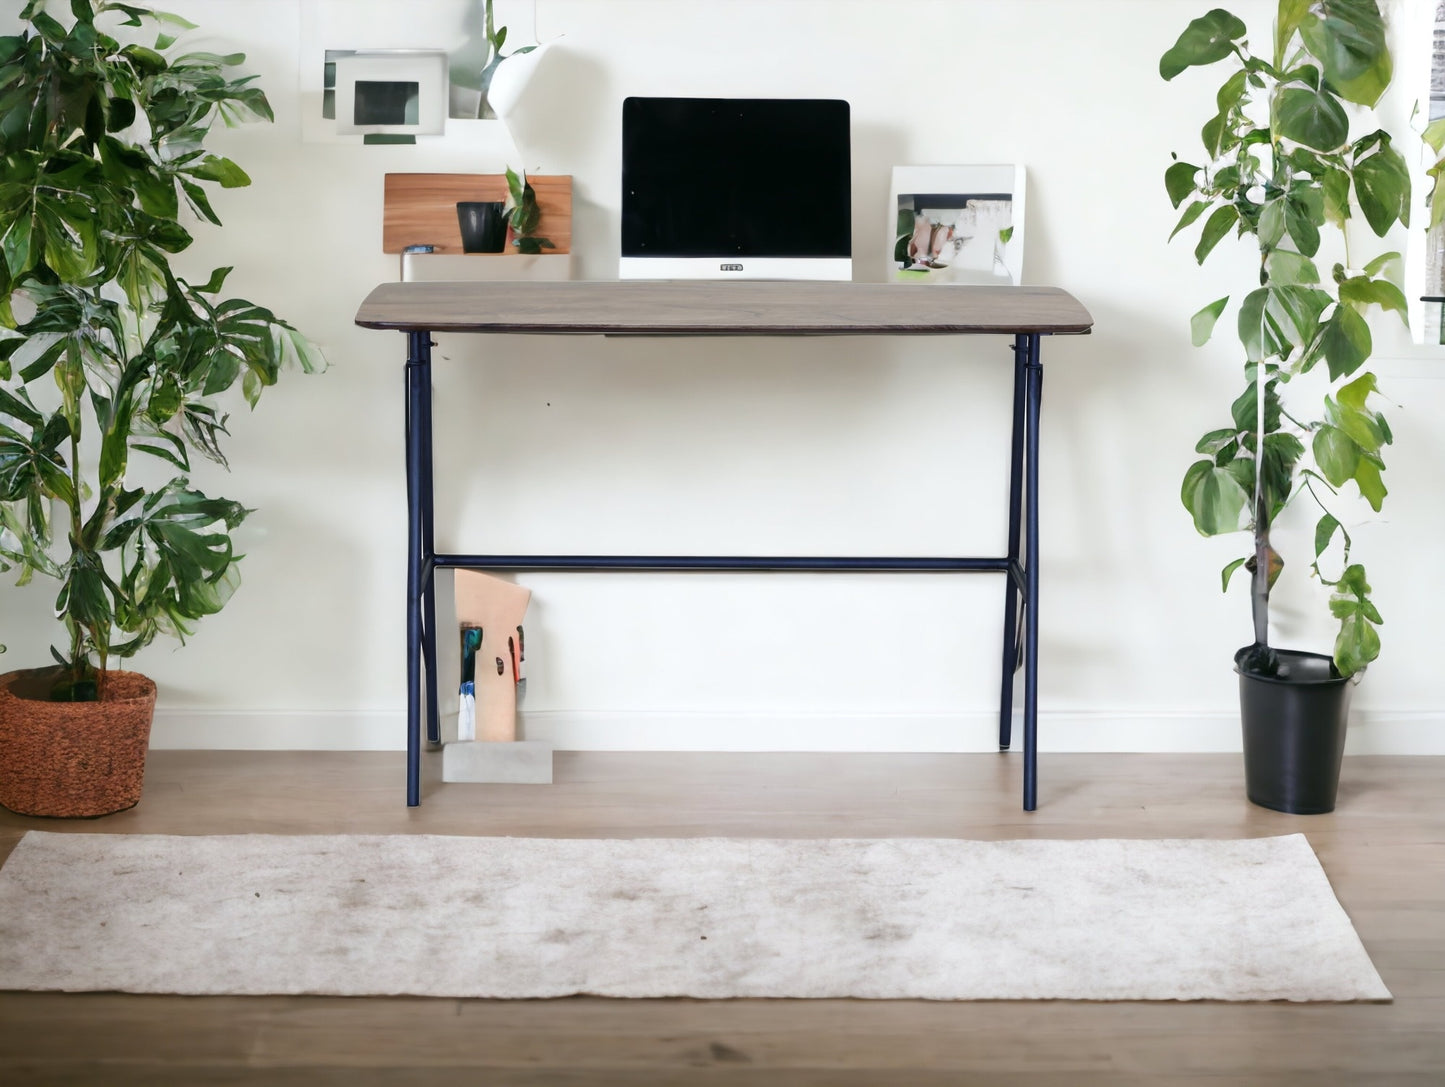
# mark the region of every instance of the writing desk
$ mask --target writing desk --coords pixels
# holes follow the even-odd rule
[[[626,282],[498,283],[400,282],[379,285],[360,306],[355,322],[362,327],[407,333],[405,420],[408,510],[407,647],[408,670],[407,805],[418,806],[423,699],[429,742],[439,743],[434,572],[438,567],[504,570],[587,570],[999,572],[1005,574],[999,740],[1001,751],[1010,748],[1014,677],[1021,664],[1024,675],[1023,736],[1023,808],[1030,812],[1037,807],[1038,433],[1042,378],[1039,343],[1044,335],[1088,333],[1093,318],[1074,297],[1057,288],[945,286],[802,282]],[[432,333],[599,334],[619,336],[1008,335],[1013,337],[1014,377],[1007,554],[994,557],[828,557],[437,554],[434,545],[431,377]]]

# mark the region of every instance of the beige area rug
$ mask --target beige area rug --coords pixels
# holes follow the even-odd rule
[[[709,839],[576,840],[429,836],[167,836],[29,832],[0,871],[0,988],[212,994],[404,994],[517,998],[596,994],[619,997],[737,997],[1301,1001],[1391,999],[1303,835],[1247,840],[787,840]]]

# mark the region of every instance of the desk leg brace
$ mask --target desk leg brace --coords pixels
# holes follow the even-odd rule
[[[423,684],[425,684],[428,739],[438,740],[437,698],[435,678],[435,626],[433,560],[430,335],[426,332],[408,333],[408,356],[406,368],[406,454],[408,521],[408,570],[406,607],[408,729],[407,734],[407,805],[412,808],[420,804],[420,763]]]
[[[1014,337],[1015,374],[1007,554],[1010,570],[1006,583],[1001,676],[999,750],[1010,749],[1015,675],[1021,663],[1024,671],[1024,704],[1023,708],[1024,760],[1023,806],[1026,811],[1037,810],[1037,642],[1038,620],[1038,433],[1042,383],[1039,333]],[[1023,602],[1022,632],[1019,628],[1019,595]]]

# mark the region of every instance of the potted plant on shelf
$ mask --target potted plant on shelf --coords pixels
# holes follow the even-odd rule
[[[533,233],[540,223],[541,213],[534,188],[526,178],[525,172],[520,174],[507,167],[505,174],[509,192],[509,224],[512,235],[511,243],[521,254],[538,255],[545,249],[552,249],[556,246],[551,240]]]
[[[1165,81],[1193,66],[1224,64],[1228,73],[1216,96],[1217,111],[1202,127],[1204,154],[1198,165],[1177,159],[1164,175],[1169,198],[1183,212],[1171,238],[1199,219],[1204,223],[1194,254],[1201,264],[1227,234],[1249,238],[1258,251],[1258,279],[1243,286],[1235,321],[1245,357],[1245,384],[1224,425],[1202,436],[1183,482],[1182,501],[1202,535],[1248,531],[1254,546],[1223,569],[1223,585],[1242,565],[1249,572],[1255,643],[1238,652],[1248,796],[1256,804],[1293,813],[1325,812],[1334,808],[1351,682],[1379,654],[1381,615],[1373,602],[1365,567],[1353,559],[1344,517],[1357,492],[1377,513],[1385,497],[1383,448],[1393,440],[1387,421],[1374,407],[1376,376],[1362,369],[1373,348],[1367,317],[1376,307],[1407,317],[1399,257],[1352,227],[1360,216],[1377,239],[1409,219],[1410,184],[1407,166],[1372,110],[1391,81],[1392,61],[1377,0],[1281,0],[1267,52],[1252,50],[1244,22],[1220,8],[1193,20],[1159,63]],[[1317,507],[1311,573],[1332,589],[1328,607],[1340,624],[1331,656],[1275,648],[1269,639],[1269,596],[1284,562],[1272,545],[1271,529],[1284,509],[1297,499]],[[1205,306],[1192,319],[1193,343],[1203,345],[1231,301],[1227,296]]]
[[[249,512],[239,502],[206,496],[187,479],[194,453],[225,465],[220,440],[229,432],[217,396],[238,385],[252,407],[287,364],[315,372],[325,364],[313,345],[268,309],[222,294],[227,267],[194,284],[175,272],[169,260],[193,241],[182,215],[219,225],[205,186],[240,187],[250,183],[239,165],[203,147],[212,124],[272,118],[266,98],[250,77],[230,75],[244,57],[174,50],[175,35],[193,25],[175,16],[107,0],[71,0],[69,27],[47,13],[44,0],[31,0],[22,11],[23,33],[0,39],[0,546],[0,562],[19,569],[19,585],[40,574],[61,584],[55,608],[68,636],[52,666],[0,676],[0,805],[32,815],[97,815],[131,806],[139,799],[156,685],[146,677],[113,668],[163,633],[184,639],[195,621],[220,609],[239,583],[231,533]],[[118,40],[123,27],[156,28],[154,48]],[[138,482],[133,460],[149,464]]]

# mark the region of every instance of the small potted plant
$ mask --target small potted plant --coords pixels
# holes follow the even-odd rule
[[[509,225],[511,229],[511,243],[521,254],[532,255],[540,254],[542,250],[556,248],[552,241],[534,233],[540,223],[541,213],[533,186],[527,180],[524,172],[520,174],[508,168],[505,172],[509,193],[507,204],[509,211]]]
[[[1174,234],[1203,219],[1195,256],[1200,263],[1231,233],[1258,249],[1258,271],[1235,305],[1236,325],[1245,360],[1243,389],[1220,426],[1201,437],[1181,490],[1184,505],[1202,535],[1248,531],[1253,547],[1222,570],[1224,588],[1241,566],[1249,573],[1255,642],[1235,654],[1241,689],[1248,796],[1262,806],[1303,814],[1334,809],[1351,681],[1379,654],[1381,621],[1364,566],[1352,558],[1345,510],[1356,494],[1378,512],[1386,494],[1383,453],[1393,435],[1376,405],[1377,377],[1363,368],[1373,349],[1368,317],[1378,309],[1407,317],[1399,253],[1371,244],[1358,219],[1379,239],[1396,223],[1409,224],[1410,182],[1405,162],[1372,110],[1391,81],[1392,61],[1376,0],[1281,0],[1267,50],[1253,49],[1244,22],[1218,8],[1192,21],[1159,64],[1166,81],[1191,67],[1223,64],[1226,75],[1202,130],[1203,154],[1197,164],[1176,159],[1164,175],[1168,196],[1182,214]],[[1339,624],[1331,655],[1276,648],[1270,643],[1269,596],[1285,562],[1272,545],[1271,528],[1293,502],[1312,504],[1317,514],[1310,571],[1332,590],[1328,607]],[[1191,320],[1195,346],[1204,344],[1231,301],[1227,296],[1205,306]],[[1313,372],[1312,383],[1327,386],[1313,410],[1292,383]],[[1337,251],[1339,258],[1323,269],[1316,259]]]
[[[184,639],[197,620],[222,608],[238,584],[237,560],[230,534],[249,513],[240,503],[197,491],[188,480],[193,454],[222,463],[227,419],[215,398],[237,385],[252,407],[288,364],[312,372],[325,366],[315,347],[271,311],[223,293],[228,267],[195,284],[174,272],[169,258],[192,244],[180,208],[219,226],[205,187],[249,185],[241,167],[203,147],[212,124],[272,118],[269,104],[251,77],[231,74],[244,57],[176,50],[176,35],[193,25],[175,16],[108,0],[71,0],[69,26],[47,13],[45,0],[31,0],[22,11],[23,33],[0,39],[0,473],[0,562],[19,571],[19,585],[39,574],[60,584],[55,608],[67,635],[50,666],[0,677],[0,804],[19,812],[49,815],[97,815],[131,806],[139,799],[156,685],[144,676],[114,668],[163,633]],[[157,30],[153,47],[116,37],[146,26]],[[133,461],[148,460],[147,484],[137,483]]]

